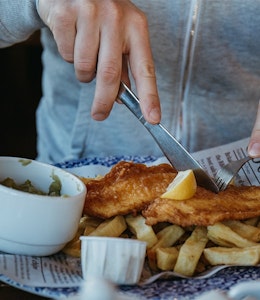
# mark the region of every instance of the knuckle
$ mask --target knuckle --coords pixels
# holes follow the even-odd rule
[[[116,63],[105,63],[107,64],[102,64],[102,66],[99,66],[98,72],[101,79],[103,81],[107,83],[113,83],[118,81],[119,80],[120,80],[121,73]]]
[[[84,82],[89,82],[95,78],[95,65],[90,61],[84,61],[79,62],[79,61],[74,63],[76,74],[77,77],[79,81]]]
[[[113,1],[111,2],[112,1],[108,2],[104,8],[104,14],[109,15],[111,18],[111,20],[115,20],[116,21],[120,20],[123,16],[124,14],[122,9],[120,5],[116,4],[118,3]]]
[[[147,78],[155,78],[155,68],[153,63],[145,61],[146,62],[141,63],[139,66],[138,72],[140,77]]]
[[[71,26],[71,25],[74,21],[74,13],[71,12],[71,10],[58,7],[60,8],[58,9],[54,9],[52,12],[51,18],[53,22],[55,28],[64,30],[67,26]],[[52,23],[51,20],[50,23]]]
[[[87,19],[85,20],[91,20],[96,19],[96,18],[98,14],[98,10],[97,3],[94,1],[84,1],[82,5],[81,5],[79,9],[80,9],[81,14]]]
[[[139,10],[137,14],[136,12],[134,19],[133,17],[133,20],[139,30],[144,30],[142,29],[148,30],[148,21],[147,17],[144,12],[140,11]]]
[[[95,69],[95,65],[94,60],[87,60],[83,61],[83,60],[81,61],[75,61],[74,66],[75,64],[75,69],[79,72],[88,72],[86,73],[90,72],[92,73]]]

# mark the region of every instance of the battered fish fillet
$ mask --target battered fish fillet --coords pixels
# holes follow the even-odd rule
[[[170,222],[184,227],[186,226],[195,225],[208,226],[220,221],[236,219],[241,220],[253,217],[260,216],[260,187],[253,186],[241,187],[229,186],[226,190],[216,194],[200,187],[197,188],[197,192],[192,199],[182,201],[157,198],[142,211],[143,216],[146,218],[146,223],[149,225],[153,225],[159,222]]]
[[[118,215],[124,215],[130,213],[135,213],[142,210],[145,206],[164,192],[169,184],[175,177],[178,173],[169,164],[162,164],[155,166],[147,167],[146,165],[122,161],[115,165],[108,174],[99,180],[91,180],[86,182],[87,192],[84,209],[85,214],[106,219]]]

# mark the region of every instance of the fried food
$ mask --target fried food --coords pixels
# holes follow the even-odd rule
[[[152,227],[148,231],[141,214],[133,217],[128,215],[126,216],[119,216],[103,221],[99,218],[85,216],[80,220],[78,231],[74,239],[66,245],[63,250],[66,254],[78,257],[81,257],[81,245],[80,236],[85,235],[104,236],[136,239],[150,241],[154,240],[155,233],[157,242],[151,247],[147,242],[147,261],[151,271],[174,271],[183,276],[189,277],[197,275],[215,265],[255,265],[260,263],[260,243],[254,243],[259,229],[257,226],[259,220],[248,219],[244,221],[226,221],[222,223],[217,223],[208,227],[192,226],[183,228],[177,225],[160,223]],[[141,229],[145,229],[145,233],[142,235]],[[255,226],[249,225],[253,222]]]
[[[235,232],[244,238],[252,241],[257,243],[260,242],[260,228],[254,226],[247,223],[244,223],[240,221],[234,220],[229,220],[222,222],[222,223],[227,226]],[[256,221],[253,219],[257,219],[258,221],[258,218],[253,218],[248,220]]]
[[[256,245],[258,244],[248,239],[243,237],[234,231],[229,227],[220,222],[216,223],[207,227],[208,233],[208,238],[212,241],[217,245],[225,247],[234,247],[243,248]]]
[[[158,242],[158,239],[152,227],[152,226],[147,225],[145,222],[145,218],[141,215],[135,216],[129,215],[125,217],[126,222],[130,231],[135,235],[138,240],[145,241],[147,245],[147,248],[151,248],[152,246]]]
[[[173,270],[177,260],[179,253],[178,249],[175,247],[164,247],[166,248],[161,247],[156,249],[156,255],[157,267],[161,270],[166,271],[170,270],[171,271]]]
[[[148,256],[149,265],[152,270],[156,270],[157,269],[156,264],[156,250],[159,248],[163,247],[163,248],[172,246],[173,245],[184,235],[185,231],[184,229],[177,225],[169,225],[157,233],[157,236],[158,240],[155,245],[154,244],[152,248],[147,249],[147,258]]]
[[[129,213],[135,213],[143,209],[150,202],[161,195],[166,189],[169,184],[175,177],[178,173],[169,164],[162,164],[155,166],[148,167],[143,164],[122,161],[115,165],[108,174],[98,180],[89,180],[86,182],[87,192],[84,209],[84,213],[90,216],[94,216],[106,219],[118,215],[125,215]]]
[[[145,208],[142,213],[145,218],[148,225],[153,225],[160,222],[168,222],[182,226],[198,225],[203,226],[213,225],[218,222],[226,220],[241,220],[258,216],[260,216],[260,187],[252,186],[242,186],[238,187],[230,185],[227,189],[217,194],[200,187],[198,187],[194,197],[187,200],[180,201],[176,201],[169,199],[162,199],[158,197]]]
[[[152,225],[162,222],[167,222],[185,227],[191,225],[208,226],[224,220],[241,220],[260,216],[260,187],[238,187],[230,185],[226,190],[217,194],[198,186],[195,195],[191,198],[187,200],[177,201],[170,199],[164,199],[160,198],[177,174],[176,170],[167,164],[162,164],[155,166],[148,167],[143,164],[122,161],[115,165],[108,174],[98,180],[94,179],[86,181],[87,193],[84,209],[84,214],[105,219],[119,215],[135,214],[141,211],[146,220],[146,225]]]
[[[183,276],[190,277],[207,270],[212,266],[225,264],[230,265],[255,265],[260,263],[260,187],[254,187],[250,186],[244,187],[229,186],[226,190],[216,194],[198,186],[195,195],[187,200],[176,200],[160,197],[178,173],[170,165],[166,164],[150,167],[140,164],[128,162],[120,162],[112,168],[106,176],[93,179],[82,179],[86,185],[87,193],[83,218],[79,225],[79,229],[74,239],[66,245],[63,251],[67,254],[80,257],[81,252],[79,239],[81,235],[106,236],[117,236],[121,238],[131,238],[145,241],[147,245],[147,261],[151,271],[174,271]]]
[[[253,266],[259,264],[260,254],[260,248],[258,244],[257,246],[253,246],[244,248],[233,248],[217,247],[213,247],[205,249],[204,250],[204,254],[209,263],[213,266],[218,265],[228,265],[249,266]]]
[[[96,229],[89,234],[89,236],[100,236],[113,237],[117,237],[119,236],[126,230],[127,226],[125,220],[123,216],[118,216],[111,218],[104,221],[100,224],[98,225]]]
[[[207,229],[204,227],[197,226],[194,230],[190,236],[185,242],[180,249],[178,257],[176,263],[174,267],[174,271],[177,273],[182,274],[186,276],[192,276],[194,273],[197,265],[205,247],[208,241],[207,233]]]

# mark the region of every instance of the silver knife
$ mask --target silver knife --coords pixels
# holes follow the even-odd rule
[[[146,121],[140,109],[139,100],[135,94],[122,82],[121,82],[119,91],[118,95],[118,99],[127,106],[128,109],[133,113],[149,132],[157,143],[160,148],[166,157],[172,165],[177,171],[183,171],[188,169],[192,169],[193,171],[198,185],[203,187],[216,193],[218,193],[219,189],[215,182],[213,178],[210,177],[202,167],[181,144],[175,139],[161,123],[157,124],[151,124]]]

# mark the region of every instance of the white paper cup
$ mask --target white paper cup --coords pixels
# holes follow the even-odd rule
[[[95,277],[98,278],[103,278],[117,284],[136,284],[140,279],[143,268],[146,252],[146,243],[144,242],[132,239],[88,236],[81,236],[81,263],[83,278],[86,279]]]

